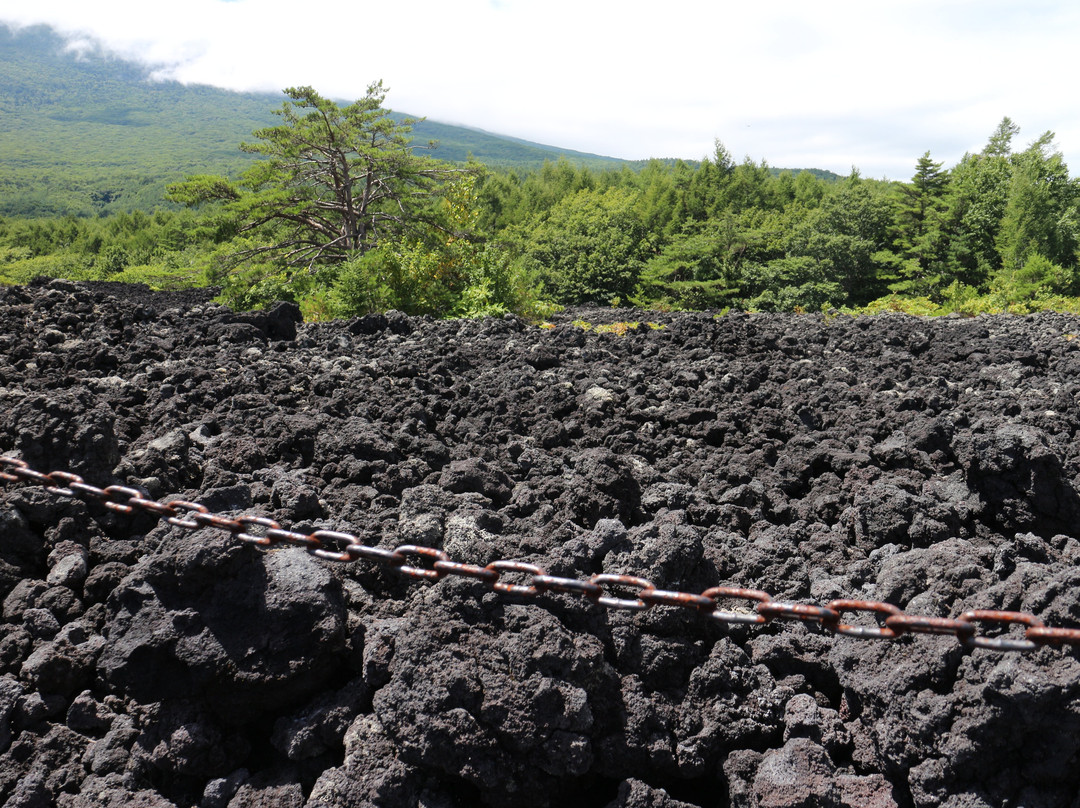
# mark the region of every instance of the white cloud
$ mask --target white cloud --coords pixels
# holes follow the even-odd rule
[[[1022,142],[1053,128],[1069,162],[1080,162],[1080,112],[1064,98],[1080,21],[1080,9],[1067,2],[984,0],[825,0],[813,4],[784,0],[759,3],[676,0],[644,7],[603,0],[420,0],[392,6],[365,0],[187,0],[183,3],[153,4],[140,0],[40,0],[0,12],[0,21],[25,25],[45,22],[73,36],[95,37],[117,53],[156,65],[163,76],[242,89],[272,90],[307,83],[327,94],[348,99],[361,95],[369,82],[381,77],[392,90],[388,101],[396,109],[579,150],[630,158],[656,156],[703,157],[718,136],[732,152],[780,166],[813,166],[845,173],[855,164],[868,176],[909,177],[924,150],[951,166],[966,150],[979,149],[1004,114],[1023,125]]]

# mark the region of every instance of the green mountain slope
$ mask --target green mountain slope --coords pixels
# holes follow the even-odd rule
[[[148,208],[160,201],[165,184],[193,171],[235,171],[245,160],[236,147],[241,137],[270,121],[271,98],[224,93],[208,88],[149,82],[142,68],[94,53],[81,56],[64,50],[64,42],[46,28],[25,29],[17,34],[0,25],[0,215],[82,215],[114,209]]]
[[[151,81],[146,68],[93,51],[78,53],[66,49],[64,40],[45,26],[14,31],[0,23],[0,214],[17,216],[88,215],[135,208],[150,209],[161,203],[164,186],[193,172],[233,173],[250,158],[236,148],[257,128],[277,122],[272,113],[284,99],[278,94],[237,93],[210,87]],[[418,144],[438,139],[440,146],[433,154],[443,160],[462,161],[469,157],[494,166],[531,168],[561,157],[597,168],[622,164],[619,160],[551,147],[427,120],[413,130]]]
[[[413,127],[416,145],[435,139],[439,146],[433,154],[437,158],[454,162],[463,162],[470,157],[486,165],[510,168],[537,168],[547,161],[553,161],[564,158],[576,165],[582,165],[598,169],[617,167],[627,162],[620,159],[554,147],[491,133],[478,129],[445,124],[429,120],[425,120]]]
[[[281,94],[233,92],[210,87],[151,80],[148,68],[92,50],[70,51],[65,40],[44,25],[15,31],[0,22],[0,216],[85,216],[137,209],[150,210],[162,204],[165,186],[193,173],[236,174],[252,158],[237,148],[254,130],[279,121],[272,113],[284,100]],[[641,168],[647,161],[628,161],[554,147],[474,129],[427,120],[414,126],[416,144],[439,141],[433,156],[456,163],[471,158],[491,166],[527,170],[561,159],[596,170],[622,167]]]

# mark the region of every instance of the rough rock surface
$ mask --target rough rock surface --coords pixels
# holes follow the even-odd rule
[[[405,543],[442,548],[457,562],[525,561],[566,577],[622,572],[689,593],[724,584],[763,589],[782,599],[821,604],[836,598],[882,599],[916,615],[954,616],[971,607],[1029,611],[1054,626],[1080,626],[1080,441],[1080,318],[1052,315],[964,319],[567,312],[548,330],[510,318],[446,323],[389,313],[340,323],[303,324],[294,305],[241,315],[212,303],[206,293],[154,294],[143,288],[53,282],[0,290],[0,450],[44,470],[71,470],[95,485],[132,485],[161,500],[195,500],[224,515],[264,515],[295,531],[339,530],[388,549]],[[636,613],[609,610],[569,594],[503,597],[464,577],[416,583],[375,562],[330,563],[295,548],[264,551],[211,529],[192,532],[140,511],[130,516],[33,486],[0,486],[0,804],[15,806],[406,806],[789,807],[1072,806],[1080,789],[1080,653],[1050,646],[1025,655],[965,649],[952,637],[917,635],[892,641],[843,639],[794,621],[729,626],[667,605]],[[583,331],[572,320],[650,320],[623,336]]]

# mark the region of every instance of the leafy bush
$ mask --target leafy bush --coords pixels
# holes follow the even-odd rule
[[[997,292],[980,294],[972,287],[954,282],[946,291],[942,303],[936,303],[925,297],[911,298],[893,294],[876,300],[863,307],[844,309],[845,313],[870,315],[888,312],[898,312],[921,316],[939,316],[953,313],[971,317],[983,314],[1008,314],[1021,315],[1044,311],[1080,313],[1080,298],[1041,293],[1032,298],[1017,300]]]
[[[426,314],[442,315],[451,311],[455,302],[455,288],[460,286],[459,270],[437,251],[428,250],[418,241],[384,242],[377,248],[351,258],[341,267],[333,284],[333,291],[345,315],[354,315],[383,310],[396,309],[411,315]]]
[[[62,253],[54,255],[43,255],[13,261],[5,265],[0,265],[0,275],[7,283],[24,284],[37,277],[59,278],[76,281],[101,280],[105,278],[82,256]]]
[[[157,290],[177,290],[200,285],[197,271],[189,268],[178,268],[160,264],[127,267],[122,271],[105,278],[110,281],[128,283],[141,283]]]
[[[807,257],[795,257],[772,260],[764,265],[750,265],[745,269],[743,287],[747,308],[758,311],[793,311],[797,309],[818,310],[823,307],[843,300],[845,295],[840,285],[827,277],[821,262]]]
[[[1076,294],[1077,279],[1075,270],[1061,267],[1038,253],[1032,253],[1016,269],[1004,268],[996,273],[991,282],[991,293],[999,295],[1012,303],[1033,300],[1039,296]]]
[[[546,293],[561,303],[604,303],[617,296],[628,300],[635,291],[644,266],[643,260],[646,251],[645,230],[635,212],[636,195],[625,189],[610,189],[604,192],[584,190],[565,198],[553,207],[549,214],[524,240],[523,268],[539,277]]]

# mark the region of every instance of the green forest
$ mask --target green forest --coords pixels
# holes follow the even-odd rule
[[[749,158],[737,161],[718,139],[711,155],[697,162],[659,160],[637,164],[549,155],[558,159],[451,159],[416,134],[425,122],[388,112],[386,88],[378,81],[356,102],[341,105],[307,86],[285,90],[285,102],[259,116],[246,104],[239,119],[250,124],[226,156],[217,150],[164,168],[159,162],[139,193],[138,176],[112,199],[105,187],[88,211],[78,188],[39,175],[37,187],[8,160],[0,184],[42,204],[0,217],[0,283],[23,283],[40,276],[147,283],[156,288],[217,285],[228,304],[247,309],[281,299],[298,301],[308,319],[344,317],[386,309],[439,316],[471,316],[514,312],[540,321],[557,306],[589,304],[670,309],[948,313],[1080,311],[1080,190],[1049,132],[1023,141],[1018,124],[1004,117],[982,149],[947,167],[928,152],[912,160],[912,176],[905,183],[807,170],[779,170]],[[150,124],[152,109],[118,103],[100,113],[120,117],[119,130]],[[13,108],[23,103],[10,92],[1,102]],[[65,126],[91,125],[86,120],[66,120]]]
[[[774,173],[763,162],[735,161],[719,142],[712,156],[696,164],[662,162],[598,171],[562,160],[519,171],[441,162],[403,146],[408,127],[383,116],[377,91],[364,113],[388,126],[384,154],[366,156],[380,162],[353,172],[362,178],[369,169],[388,192],[365,211],[338,209],[327,201],[336,191],[301,173],[304,161],[286,139],[307,118],[294,109],[292,122],[258,132],[263,139],[244,148],[266,156],[238,179],[201,175],[170,186],[170,199],[191,208],[123,212],[101,217],[10,218],[0,221],[0,278],[12,284],[39,276],[142,282],[161,288],[195,285],[221,285],[226,302],[246,308],[285,298],[300,302],[309,317],[347,316],[386,308],[443,316],[517,312],[541,318],[547,306],[583,303],[685,309],[908,311],[914,313],[1080,310],[1077,264],[1080,190],[1048,133],[1016,148],[1017,126],[1005,118],[981,150],[947,169],[927,152],[915,162],[909,183],[849,177],[827,181],[807,171]],[[341,237],[346,217],[366,217],[367,231]],[[306,209],[320,208],[317,221],[300,224]],[[313,93],[307,100],[340,109]]]

